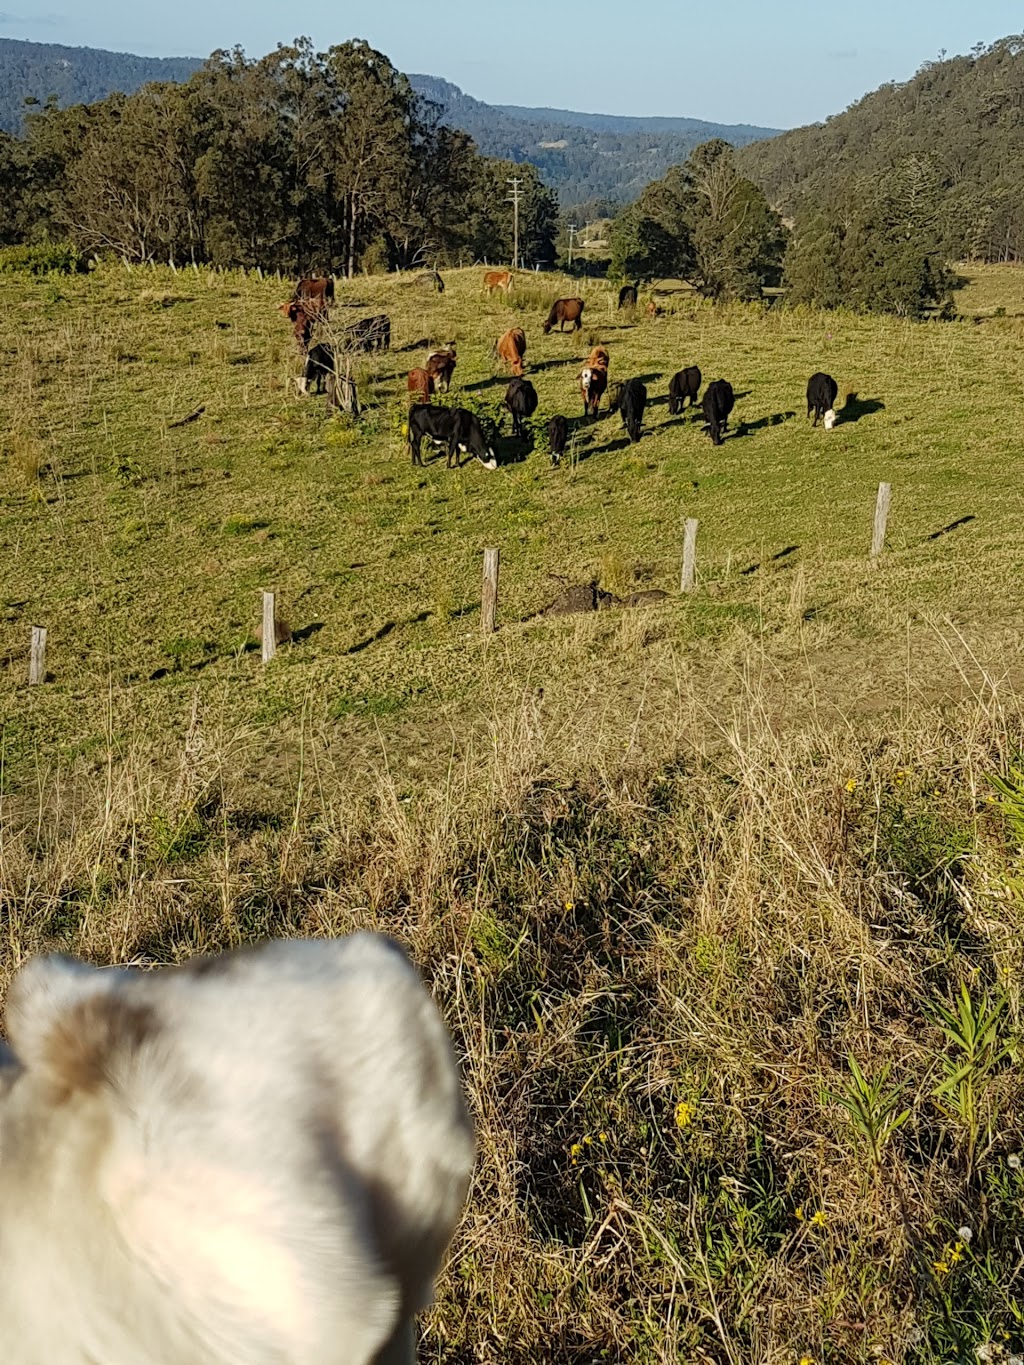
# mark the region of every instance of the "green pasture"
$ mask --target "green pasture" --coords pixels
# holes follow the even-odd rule
[[[199,689],[229,726],[280,732],[304,708],[338,734],[455,725],[511,682],[544,689],[549,701],[615,693],[631,706],[640,671],[653,697],[676,676],[681,660],[737,658],[754,642],[778,658],[785,693],[785,659],[811,651],[883,659],[927,648],[935,621],[985,633],[1017,617],[1021,560],[1018,414],[1024,397],[1024,335],[1013,317],[940,324],[746,307],[715,309],[685,291],[661,295],[662,316],[620,314],[606,282],[523,276],[510,302],[483,294],[480,269],[448,273],[443,296],[400,276],[340,280],[334,326],[382,309],[392,317],[392,352],[355,362],[364,415],[358,423],[328,414],[323,399],[297,396],[298,357],[278,305],[290,284],[250,276],[107,266],[80,277],[0,277],[5,359],[0,394],[0,687],[8,789],[26,781],[35,763],[100,747],[119,726],[140,726],[155,744],[179,727]],[[503,437],[500,469],[411,468],[402,441],[406,373],[433,344],[456,340],[459,356],[452,396],[498,411],[505,384],[490,348],[511,323],[526,328],[528,371],[541,396],[539,417],[581,414],[575,375],[591,343],[609,347],[612,380],[643,376],[650,395],[643,441],[630,448],[617,416],[578,426],[573,460],[554,470],[545,454]],[[695,361],[707,379],[726,376],[739,395],[729,440],[715,450],[696,416],[668,417],[667,382],[676,368]],[[593,580],[619,595],[638,587],[668,590],[668,604],[604,617],[530,620],[568,584]],[[254,645],[262,589],[271,587],[297,639],[265,670]],[[812,429],[805,417],[805,380],[819,367],[837,377],[843,406],[834,432]],[[502,549],[499,638],[484,644],[479,629],[481,554],[487,544]],[[551,298],[576,291],[588,301],[582,333],[543,335],[540,324]],[[1023,272],[978,268],[965,289],[971,313],[1004,288],[1010,314]],[[698,592],[687,600],[677,594],[683,520],[699,517]],[[887,551],[881,569],[867,562],[878,481],[894,485]],[[31,625],[47,626],[49,684],[29,692],[25,684]]]

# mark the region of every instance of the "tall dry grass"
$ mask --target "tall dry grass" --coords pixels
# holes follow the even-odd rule
[[[473,1198],[423,1335],[423,1359],[441,1362],[756,1362],[951,1361],[1023,1349],[1019,1246],[1023,1093],[1018,1062],[1024,897],[1024,779],[1016,771],[1024,711],[988,682],[955,708],[856,725],[813,719],[791,735],[774,729],[768,699],[752,683],[724,717],[695,695],[680,704],[698,723],[666,727],[658,743],[608,756],[583,717],[554,725],[533,689],[503,700],[476,739],[454,747],[442,781],[412,788],[382,750],[359,766],[329,746],[313,720],[304,725],[287,800],[259,785],[254,738],[225,729],[197,701],[173,759],[155,767],[144,733],[116,742],[88,776],[41,770],[34,802],[3,808],[0,847],[5,977],[30,953],[57,947],[104,962],[168,963],[270,934],[337,934],[368,926],[402,938],[433,985],[458,1042],[480,1136]]]

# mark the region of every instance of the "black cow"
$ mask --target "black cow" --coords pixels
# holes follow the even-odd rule
[[[620,288],[618,299],[618,309],[637,306],[639,281],[635,284],[625,285]]]
[[[631,443],[640,442],[643,417],[647,399],[647,391],[645,386],[638,378],[632,378],[623,384],[619,397],[618,406]]]
[[[550,419],[547,429],[548,440],[553,466],[558,467],[568,439],[568,425],[567,420],[564,416],[556,415]]]
[[[519,437],[525,436],[524,420],[532,416],[538,405],[538,396],[532,383],[523,377],[514,377],[509,383],[504,400],[504,404],[512,414],[513,424],[513,435]]]
[[[381,314],[359,320],[345,330],[344,339],[350,348],[363,351],[380,350],[389,350],[391,341],[391,322],[387,315]]]
[[[336,374],[335,354],[332,347],[319,342],[308,351],[303,374],[297,382],[300,393],[304,395],[309,391],[309,385],[313,384],[315,392],[324,392],[329,379],[333,379]]]
[[[723,438],[722,434],[727,428],[729,416],[734,406],[734,394],[731,384],[727,381],[719,379],[708,385],[703,398],[703,412],[713,444],[717,446],[721,445]]]
[[[811,376],[807,388],[807,415],[814,413],[814,427],[818,425],[819,418],[823,419],[826,430],[831,430],[837,421],[834,406],[839,387],[833,377],[823,372],[817,372]]]
[[[460,464],[459,457],[460,452],[473,455],[489,470],[497,469],[497,462],[493,452],[487,445],[479,419],[465,409],[441,407],[429,404],[418,404],[411,407],[409,412],[407,441],[413,465],[422,466],[420,450],[424,436],[428,437],[435,446],[447,449],[447,468]]]
[[[687,398],[692,406],[696,406],[702,379],[701,370],[696,366],[690,366],[676,373],[669,382],[669,414],[678,415],[684,411]]]

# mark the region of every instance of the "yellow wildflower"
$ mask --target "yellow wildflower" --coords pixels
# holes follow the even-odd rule
[[[810,1220],[813,1225],[820,1227],[824,1227],[827,1222],[827,1215],[821,1210],[817,1210]]]
[[[584,1136],[583,1141],[584,1145],[592,1145],[593,1138],[589,1134]]]
[[[804,1221],[804,1211],[802,1206],[799,1206],[795,1209],[794,1214],[795,1218],[799,1221]]]
[[[608,1136],[606,1132],[602,1131],[598,1135],[598,1140],[602,1143],[606,1143],[608,1140]]]
[[[932,1263],[933,1270],[936,1276],[941,1276],[949,1273],[949,1265],[945,1260],[941,1260]]]
[[[962,1260],[963,1252],[963,1243],[958,1241],[948,1255],[948,1260],[951,1265],[957,1264]]]
[[[684,1129],[689,1126],[693,1119],[695,1111],[694,1107],[685,1100],[680,1100],[675,1107],[675,1120],[676,1126],[680,1129]]]
[[[581,1143],[577,1142],[571,1145],[570,1150],[570,1155],[574,1163],[576,1162],[582,1151]]]
[[[573,901],[565,901],[565,911],[570,912],[574,910],[575,906]]]
[[[816,1365],[816,1363],[812,1357],[805,1355],[800,1357],[799,1365]]]
[[[856,779],[851,778],[846,784],[846,791],[851,794],[856,791],[858,785]]]

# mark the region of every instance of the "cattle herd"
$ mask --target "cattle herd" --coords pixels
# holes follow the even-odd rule
[[[297,382],[300,393],[326,392],[330,403],[358,414],[358,402],[348,360],[343,374],[339,361],[357,351],[389,350],[392,324],[385,313],[363,318],[337,333],[333,342],[312,342],[314,328],[326,324],[335,296],[333,278],[300,279],[290,300],[279,308],[292,324],[295,343],[304,358],[304,370]],[[407,446],[413,465],[422,465],[421,448],[424,437],[447,454],[448,467],[459,464],[461,455],[475,456],[486,469],[495,470],[499,464],[478,417],[463,407],[433,407],[431,401],[437,392],[448,393],[457,362],[457,345],[453,342],[430,352],[423,365],[408,373],[409,418],[406,425]],[[604,345],[594,345],[578,375],[584,422],[598,418],[602,401],[607,396],[609,412],[618,412],[631,443],[640,442],[649,394],[639,377],[609,384],[610,353]],[[708,383],[700,400],[703,377],[697,365],[687,365],[672,376],[668,388],[668,411],[676,417],[700,404],[706,430],[715,447],[723,443],[735,401],[733,386],[722,377]],[[495,343],[492,356],[512,375],[502,404],[511,416],[513,438],[528,438],[527,420],[538,410],[538,394],[526,374],[527,334],[517,325],[507,330]],[[819,371],[810,377],[807,388],[807,415],[830,431],[836,424],[837,381]],[[542,324],[542,331],[581,331],[585,300],[572,297],[556,299]],[[573,431],[569,419],[560,414],[549,419],[546,430],[552,463],[557,468]],[[512,271],[487,271],[483,280],[485,292],[510,294],[516,281]],[[639,284],[627,284],[618,291],[619,308],[636,308]],[[445,291],[440,276],[430,271],[428,279],[439,292]]]

